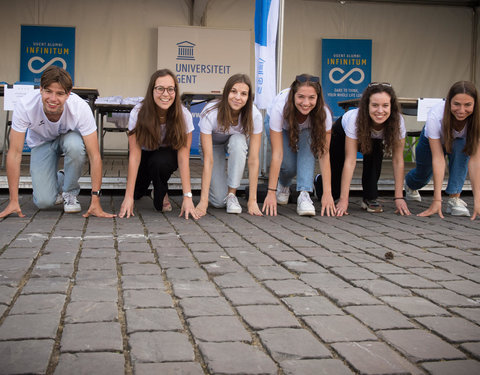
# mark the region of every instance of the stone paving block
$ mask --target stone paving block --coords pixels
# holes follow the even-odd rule
[[[258,332],[259,337],[270,354],[277,362],[281,362],[285,360],[300,359],[329,358],[333,357],[328,349],[314,337],[311,333],[304,329],[280,328],[273,328],[264,330]]]
[[[480,284],[469,280],[462,280],[460,281],[448,281],[440,282],[440,284],[449,289],[455,292],[463,295],[469,297],[480,297]]]
[[[334,267],[354,267],[357,265],[349,260],[339,256],[315,256],[311,258],[321,266],[327,269]]]
[[[259,286],[256,287],[236,288],[232,288],[224,289],[223,292],[228,300],[235,306],[246,305],[273,304],[279,304],[279,300],[270,293],[263,288]]]
[[[323,291],[327,288],[335,287],[336,288],[350,288],[351,286],[350,284],[344,281],[340,278],[328,272],[329,273],[307,274],[301,274],[299,279],[303,281],[314,288],[319,289]]]
[[[1,361],[0,370],[0,374],[10,375],[19,374],[42,374],[46,373],[51,353],[54,346],[54,340],[24,340],[20,341],[6,341],[0,342],[0,357]]]
[[[66,250],[62,252],[46,253],[45,253],[39,257],[37,261],[37,265],[43,265],[50,264],[63,263],[70,264],[74,262],[77,256],[78,251],[68,251]]]
[[[252,273],[257,279],[261,281],[270,280],[278,280],[293,279],[294,277],[292,274],[283,268],[277,265],[273,266],[247,266],[248,271]]]
[[[14,315],[19,314],[38,314],[59,313],[62,311],[66,296],[65,294],[36,294],[32,295],[20,295],[16,301],[10,313],[10,314]]]
[[[23,258],[28,259],[33,259],[37,256],[40,251],[40,248],[30,247],[20,248],[8,247],[1,255],[2,260],[3,259],[19,259]],[[2,231],[3,231],[3,227],[2,227]],[[2,224],[3,225],[4,221]]]
[[[54,373],[56,375],[82,375],[86,374],[105,375],[124,375],[125,359],[124,354],[115,353],[101,352],[99,353],[62,353],[59,358],[59,361]]]
[[[23,259],[6,259],[2,258],[0,258],[0,275],[5,271],[13,271],[21,273],[25,273],[29,268],[33,262],[33,258]]]
[[[124,309],[141,308],[155,308],[153,307],[162,308],[173,307],[173,302],[171,296],[162,290],[148,289],[142,290],[126,290],[123,295],[124,301]]]
[[[472,343],[466,343],[461,345],[461,348],[469,353],[475,358],[478,360],[480,360],[480,342],[474,342]]]
[[[275,262],[269,257],[259,251],[255,249],[251,250],[246,250],[234,248],[227,248],[226,251],[230,256],[234,258],[237,262],[245,267],[252,265],[260,266],[271,265],[275,265]]]
[[[155,259],[153,254],[151,253],[133,252],[123,252],[119,254],[119,262],[120,264],[129,263],[155,263]]]
[[[60,348],[61,352],[88,352],[111,351],[123,351],[123,343],[120,324],[117,322],[96,322],[94,323],[88,323],[66,324],[64,326]]]
[[[380,297],[385,303],[400,311],[402,313],[410,317],[433,316],[450,315],[450,313],[446,310],[421,297]]]
[[[114,243],[113,236],[109,237],[111,238],[100,236],[95,236],[91,235],[91,236],[86,235],[84,238],[83,245],[84,248],[96,249],[103,248],[114,248]]]
[[[402,288],[388,281],[380,279],[376,279],[374,280],[357,280],[351,281],[354,285],[361,288],[365,290],[370,294],[376,297],[385,296],[411,296],[411,293],[408,289]]]
[[[194,259],[193,259],[190,254],[189,257],[177,257],[159,258],[158,262],[163,269],[176,268],[193,268],[198,267],[198,266]]]
[[[480,327],[469,321],[462,318],[454,317],[422,317],[415,319],[429,329],[435,332],[449,341],[455,343],[471,341],[480,341]]]
[[[130,335],[129,340],[129,344],[131,348],[131,354],[132,360],[135,366],[139,363],[144,362],[190,362],[194,361],[194,352],[186,334],[175,332],[138,332]]]
[[[456,293],[450,290],[440,289],[412,289],[413,292],[434,302],[442,306],[447,307],[455,306],[456,307],[469,307],[478,306],[478,303],[474,300],[466,297],[462,295]]]
[[[203,265],[206,271],[209,275],[214,276],[223,275],[232,273],[243,272],[243,268],[237,263],[231,259],[222,259],[216,262]]]
[[[423,363],[422,365],[428,372],[431,375],[472,375],[480,373],[480,362],[472,360],[455,360],[451,361],[446,361]]]
[[[224,252],[223,248],[219,246],[219,245],[212,242],[208,243],[204,243],[200,242],[198,243],[190,243],[189,246],[192,252],[196,253],[197,252],[219,252],[224,253]],[[211,229],[209,228],[208,232],[210,233]]]
[[[393,264],[399,267],[408,269],[411,268],[432,268],[434,267],[430,264],[422,261],[410,256],[395,256],[393,260],[389,261]],[[385,253],[381,254],[383,256],[384,254]]]
[[[419,329],[410,329],[406,330],[399,330],[379,331],[378,335],[384,339],[388,343],[396,348],[409,360],[413,362],[418,362],[438,360],[442,360],[461,359],[465,358],[465,354],[441,339],[437,336],[432,334],[425,330]]]
[[[289,271],[301,274],[302,273],[314,273],[329,272],[324,268],[315,263],[309,261],[305,262],[301,261],[286,261],[281,264],[289,270]]]
[[[202,368],[199,363],[189,362],[172,362],[168,363],[137,363],[135,367],[135,375],[199,375],[204,375],[204,372]]]
[[[112,247],[102,248],[82,248],[81,259],[115,259],[116,255],[116,253],[115,249],[112,244]]]
[[[78,271],[75,277],[76,286],[116,286],[118,282],[117,270],[84,270],[82,271]]]
[[[406,317],[390,307],[382,305],[376,305],[374,306],[350,306],[345,308],[346,311],[354,316],[373,330],[388,329],[415,328],[415,325],[410,322]]]
[[[205,316],[230,316],[235,314],[232,309],[226,300],[222,297],[194,297],[192,298],[185,298],[179,301],[179,303],[183,311],[184,316],[188,318],[194,317]]]
[[[118,291],[116,286],[101,287],[87,286],[75,286],[72,290],[71,299],[72,302],[86,301],[111,302],[118,302]]]
[[[366,292],[359,288],[344,288],[333,287],[322,290],[324,294],[335,302],[338,306],[361,305],[370,305],[381,304],[381,301],[371,296]]]
[[[268,280],[263,283],[269,289],[276,295],[280,297],[284,297],[294,295],[298,295],[311,296],[318,295],[317,291],[309,286],[303,282],[299,280],[292,280]]]
[[[22,294],[38,294],[36,293],[66,294],[70,283],[70,279],[63,277],[52,277],[50,278],[30,278],[27,283],[22,290]]]
[[[37,264],[33,269],[30,277],[48,278],[49,277],[71,277],[74,271],[74,267],[73,263],[70,264],[52,263],[50,264]]]
[[[205,316],[188,319],[188,324],[193,336],[197,341],[220,342],[229,342],[236,341],[251,342],[252,338],[249,333],[244,327],[238,318],[233,316]]]
[[[124,290],[133,289],[157,289],[164,290],[164,282],[162,276],[158,275],[145,275],[139,274],[141,275],[127,275],[121,277],[122,286]]]
[[[402,287],[407,288],[430,288],[428,289],[435,288],[441,288],[441,285],[414,274],[384,274],[383,277],[392,282]]]
[[[267,375],[275,375],[278,371],[277,367],[273,361],[264,353],[257,348],[243,343],[200,343],[199,348],[211,373],[228,375],[232,374]]]
[[[246,272],[236,272],[234,273],[229,273],[224,275],[218,276],[214,278],[215,283],[221,288],[251,287],[259,286],[255,280],[251,275]]]
[[[118,242],[118,247],[117,247],[119,252],[144,252],[148,253],[152,251],[151,247],[150,246],[147,242],[142,242],[138,241],[134,243],[126,242]]]
[[[183,327],[175,309],[169,308],[163,309],[149,308],[147,309],[132,309],[126,310],[126,316],[127,332],[128,334],[139,331],[169,331],[182,330]]]
[[[136,275],[140,274],[147,275],[161,275],[162,270],[157,264],[145,263],[147,264],[141,263],[126,263],[121,265],[122,275],[128,276],[131,275]]]
[[[0,327],[0,340],[34,339],[55,339],[60,319],[60,310],[58,313],[40,314],[8,315]]]
[[[460,276],[451,273],[444,270],[435,268],[436,269],[414,268],[410,268],[409,271],[428,279],[441,284],[442,281],[463,280]]]
[[[172,280],[199,281],[197,280],[208,281],[208,276],[205,271],[199,268],[170,268],[166,270],[167,279]]]
[[[0,285],[0,303],[4,304],[9,305],[15,295],[17,291],[17,288],[5,285]]]
[[[225,251],[208,251],[210,252],[196,251],[198,252],[194,252],[194,256],[196,259],[200,264],[211,263],[218,261],[222,259],[228,259],[230,258]]]
[[[330,268],[331,272],[349,281],[354,280],[368,280],[377,279],[379,276],[361,267],[357,266],[358,267],[334,267]]]
[[[282,361],[280,364],[285,375],[329,375],[333,374],[338,375],[352,375],[354,374],[348,367],[344,365],[342,361],[335,359],[308,359],[304,360],[290,360]]]
[[[65,320],[65,323],[75,323],[98,322],[110,322],[118,320],[118,305],[114,302],[72,302],[67,305]]]
[[[247,324],[255,330],[270,328],[283,327],[291,328],[300,327],[300,325],[296,318],[283,306],[267,305],[254,305],[250,306],[241,306],[237,307],[238,312],[242,318],[246,321]]]
[[[89,270],[116,270],[116,262],[114,258],[86,258],[82,256],[78,263],[78,271]]]
[[[478,308],[451,308],[451,311],[453,311],[465,318],[472,321],[477,324],[480,325],[480,308],[476,307]]]
[[[373,263],[362,263],[361,265],[376,274],[407,274],[410,272],[404,269],[405,268],[398,267],[392,264],[384,262],[378,263],[380,262],[377,262]]]
[[[309,296],[305,297],[288,297],[282,299],[293,312],[297,316],[320,315],[344,315],[344,312],[326,298],[322,296]]]
[[[479,270],[475,267],[470,265],[463,262],[451,260],[452,261],[442,262],[437,262],[436,261],[435,266],[446,270],[451,273],[458,275],[462,275],[470,273],[475,273]]]
[[[219,293],[213,284],[207,281],[174,281],[172,285],[174,295],[179,298],[200,297],[218,297]]]
[[[295,251],[287,250],[285,251],[268,251],[267,254],[275,260],[275,262],[279,263],[292,262],[308,262],[307,258]]]
[[[338,353],[342,357],[354,368],[357,373],[368,375],[373,374],[423,374],[424,372],[417,368],[390,348],[385,343],[370,341],[360,342],[336,343],[331,345]]]
[[[331,315],[333,316],[307,316],[302,318],[308,326],[324,341],[328,343],[337,342],[354,341],[377,340],[376,336],[372,334],[369,330],[355,319],[349,316]]]

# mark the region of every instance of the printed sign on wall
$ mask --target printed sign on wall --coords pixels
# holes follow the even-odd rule
[[[196,93],[220,93],[229,77],[237,73],[245,73],[253,80],[250,71],[251,32],[247,30],[219,29],[200,27],[181,27],[167,26],[158,28],[158,50],[157,69],[168,68],[175,73],[180,84],[181,92]]]
[[[20,81],[26,82],[32,82],[36,84],[40,84],[40,78],[44,70],[51,65],[56,65],[66,69],[74,81],[75,61],[75,27],[61,27],[30,25],[21,25],[21,32]]]
[[[325,100],[332,110],[335,119],[343,115],[344,112],[342,108],[338,106],[338,102],[347,100],[360,98],[363,91],[371,81],[372,41],[363,39],[322,39],[322,83]]]

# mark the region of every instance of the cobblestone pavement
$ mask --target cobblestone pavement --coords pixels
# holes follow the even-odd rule
[[[85,219],[79,214],[66,215],[59,209],[36,211],[28,194],[21,200],[26,218],[10,217],[0,222],[0,374],[307,374],[480,374],[480,219],[473,222],[465,217],[425,218],[395,216],[391,198],[384,198],[385,214],[368,214],[359,208],[360,197],[351,198],[350,217],[337,218],[296,216],[294,204],[279,208],[279,216],[272,218],[227,214],[222,210],[210,210],[210,214],[197,222],[178,218],[180,197],[174,197],[174,211],[166,214],[154,212],[150,198],[143,198],[137,205],[137,215],[129,219]],[[119,210],[122,196],[102,196],[105,210]],[[411,211],[418,213],[429,204],[431,197],[425,197],[425,203],[410,204]],[[4,208],[8,197],[4,194],[0,198],[0,208]],[[89,197],[80,196],[82,204],[86,209]],[[470,207],[474,201],[466,197]]]

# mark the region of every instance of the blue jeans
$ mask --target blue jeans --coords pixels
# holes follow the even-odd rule
[[[468,165],[469,157],[463,152],[466,142],[466,138],[457,138],[453,141],[451,154],[444,152],[448,157],[448,167],[449,171],[448,184],[446,190],[446,194],[456,194],[461,193],[466,177],[468,170]],[[433,175],[432,159],[432,155],[428,139],[425,135],[423,129],[416,147],[416,168],[411,170],[406,176],[406,182],[409,187],[414,190],[420,189],[430,181]]]
[[[280,184],[284,186],[290,186],[294,177],[297,176],[297,191],[304,191],[313,192],[313,185],[315,161],[315,157],[310,148],[310,129],[305,129],[299,132],[298,150],[297,152],[293,152],[289,145],[288,135],[288,131],[283,130],[283,157],[279,177]]]
[[[248,146],[246,138],[244,134],[233,134],[226,139],[225,143],[217,144],[213,144],[213,164],[211,180],[209,192],[209,201],[212,206],[218,208],[225,207],[225,199],[228,193],[228,187],[235,189],[239,187],[242,179],[245,167],[248,150]],[[203,152],[200,144],[199,151],[203,161]],[[228,153],[228,166],[226,159],[226,153]]]
[[[56,198],[59,192],[67,192],[77,196],[80,191],[80,186],[78,181],[81,175],[86,156],[85,146],[81,135],[75,131],[71,131],[61,135],[54,140],[47,142],[35,147],[31,150],[30,173],[32,178],[33,196],[33,202],[38,208],[42,209],[54,206]],[[64,175],[57,172],[59,159],[62,154],[64,154]]]

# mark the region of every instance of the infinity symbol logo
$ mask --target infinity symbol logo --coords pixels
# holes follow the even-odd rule
[[[66,69],[67,65],[66,61],[60,57],[56,57],[52,59],[44,65],[38,69],[34,69],[32,65],[34,61],[40,61],[40,63],[44,63],[45,61],[44,59],[38,56],[36,56],[31,58],[28,62],[28,66],[29,70],[33,73],[40,73],[42,72],[51,65],[57,61],[61,61],[63,69]]]
[[[334,67],[329,73],[329,78],[332,83],[337,84],[341,83],[356,72],[360,73],[360,78],[356,80],[352,79],[354,78],[349,78],[349,81],[353,84],[358,84],[362,82],[364,80],[365,76],[364,72],[360,69],[358,68],[354,68],[352,69],[346,74],[339,79],[337,80],[333,78],[334,73],[339,72],[340,74],[344,74],[345,72],[344,70],[338,67]]]

